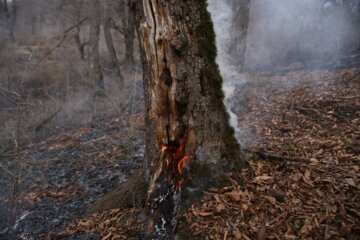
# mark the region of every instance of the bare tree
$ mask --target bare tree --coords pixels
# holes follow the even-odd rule
[[[98,91],[104,90],[104,84],[102,72],[100,62],[99,43],[100,27],[100,20],[101,22],[100,13],[100,4],[99,0],[91,0],[90,13],[91,14],[90,19],[90,26],[89,49],[89,77],[90,85],[97,87],[97,95]]]
[[[81,27],[80,25],[76,27],[76,33],[74,36],[75,44],[76,42],[79,51],[81,60],[85,60],[85,46],[89,43],[87,42],[82,42],[81,39]],[[77,8],[75,13],[76,15],[75,17],[77,21],[79,21],[83,18],[82,14],[83,8],[83,0],[82,0],[75,2]]]
[[[2,6],[5,12],[6,17],[7,21],[7,27],[9,31],[9,36],[12,41],[15,41],[15,38],[14,33],[16,20],[17,14],[18,4],[17,0],[14,0],[9,3],[7,0],[3,0],[3,2]]]
[[[104,15],[104,20],[103,27],[105,40],[106,44],[110,57],[112,61],[113,68],[115,69],[116,74],[119,79],[119,84],[122,89],[124,85],[124,80],[122,75],[121,73],[120,66],[116,52],[114,45],[112,36],[111,31],[111,18],[107,13],[105,17]]]
[[[232,58],[231,60],[238,66],[241,72],[244,70],[244,64],[246,51],[247,39],[247,34],[249,21],[250,5],[250,0],[229,0],[229,4],[233,10],[232,22],[232,26],[233,32],[230,36],[230,45],[228,50],[229,54]]]
[[[135,24],[133,14],[129,7],[130,1],[131,0],[124,0],[119,3],[119,9],[121,21],[123,25],[123,30],[125,45],[125,63],[130,66],[132,66],[134,62],[134,48],[135,28]]]

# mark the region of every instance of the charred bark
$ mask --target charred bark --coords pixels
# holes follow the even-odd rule
[[[148,225],[151,234],[156,224],[159,229],[159,220],[162,214],[175,215],[180,191],[182,202],[184,198],[191,200],[208,187],[221,185],[225,175],[236,169],[241,168],[243,163],[241,159],[239,146],[234,136],[234,130],[229,124],[229,117],[223,103],[222,80],[215,59],[216,55],[215,36],[211,19],[206,7],[205,0],[194,1],[190,0],[174,0],[170,1],[156,0],[145,0],[134,3],[135,20],[140,41],[140,45],[143,63],[147,129],[146,138],[146,158],[144,167],[149,183],[148,200],[152,210],[152,224]],[[171,231],[171,224],[164,227]],[[159,234],[157,238],[167,238]]]

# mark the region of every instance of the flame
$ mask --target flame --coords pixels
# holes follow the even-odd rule
[[[184,156],[184,144],[179,145],[181,146],[170,145],[166,145],[161,147],[161,151],[164,157],[165,166],[166,166],[165,171],[167,175],[167,179],[175,184],[177,190],[180,190],[182,185],[184,184],[186,176],[184,176],[184,169],[188,163],[189,161],[187,160],[194,158],[194,157],[195,156],[191,155]]]
[[[181,176],[184,168],[185,168],[186,160],[193,158],[194,158],[191,154],[190,156],[186,156],[181,159],[178,164],[178,171]]]

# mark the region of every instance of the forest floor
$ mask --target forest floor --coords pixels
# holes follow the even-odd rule
[[[266,153],[268,157],[253,156],[249,160],[250,167],[237,174],[241,181],[231,180],[231,185],[221,189],[210,189],[202,200],[194,203],[179,219],[178,232],[191,232],[191,239],[308,239],[360,239],[360,80],[360,68],[354,68],[327,70],[329,69],[287,71],[280,75],[264,73],[246,77],[246,83],[234,94],[237,102],[233,110],[239,115],[239,122],[247,148],[257,152]],[[85,126],[65,131],[46,139],[29,143],[22,148],[24,153],[37,156],[31,174],[21,182],[20,209],[21,213],[14,232],[8,231],[1,239],[137,239],[144,219],[138,217],[141,209],[113,209],[97,213],[87,213],[87,206],[93,201],[112,189],[138,167],[143,158],[144,146],[143,113],[121,117],[109,116],[97,119]],[[5,192],[0,193],[0,209],[8,209],[11,202]]]
[[[238,90],[243,96],[238,106],[244,106],[237,109],[240,126],[247,142],[247,148],[270,154],[269,158],[252,158],[249,162],[251,167],[239,173],[242,182],[233,182],[231,187],[209,191],[203,201],[196,203],[185,215],[190,229],[198,239],[300,239],[360,239],[360,72],[360,68],[338,70],[304,70],[289,72],[282,76],[267,77],[262,75],[248,77],[246,86]],[[272,155],[289,157],[287,158],[273,158]]]

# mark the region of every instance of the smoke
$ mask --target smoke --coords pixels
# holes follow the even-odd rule
[[[248,70],[255,70],[274,65],[274,63],[281,65],[297,61],[312,63],[314,60],[325,61],[334,61],[339,58],[342,54],[353,46],[359,46],[359,32],[358,12],[359,0],[341,1],[343,0],[328,0],[324,1],[312,0],[269,0],[265,1],[251,1],[249,29],[248,30],[248,42],[246,60],[246,66]]]
[[[360,47],[359,8],[359,0],[327,0],[323,1],[315,0],[251,0],[249,24],[248,28],[245,61],[245,70],[248,74],[253,71],[272,70],[277,67],[290,65],[292,63],[298,62],[310,69],[329,65],[329,63],[336,64],[348,52]],[[208,9],[211,14],[214,25],[218,52],[217,61],[224,81],[223,88],[225,95],[225,104],[231,117],[230,123],[234,127],[238,141],[242,144],[249,141],[250,136],[240,129],[239,130],[237,116],[231,109],[244,107],[238,106],[242,96],[234,96],[234,89],[241,93],[246,85],[245,76],[234,61],[234,49],[229,50],[229,46],[237,46],[232,37],[239,29],[233,28],[240,23],[232,23],[236,12],[231,6],[240,6],[242,0],[228,0],[222,1],[208,0]],[[289,91],[299,86],[295,81],[283,83],[279,83],[279,88],[285,88],[284,83]],[[320,80],[309,72],[308,77],[315,83]]]
[[[235,129],[235,136],[241,144],[241,132],[238,126],[238,122],[237,115],[231,110],[232,104],[231,100],[233,96],[235,90],[237,86],[243,83],[243,77],[236,65],[232,63],[231,57],[229,55],[227,50],[230,44],[229,39],[231,32],[233,13],[231,8],[226,1],[208,0],[208,9],[211,14],[214,25],[214,29],[216,33],[216,41],[218,53],[216,60],[219,66],[221,75],[222,75],[224,81],[223,84],[223,89],[225,96],[225,105],[230,116],[230,122],[231,126]]]

